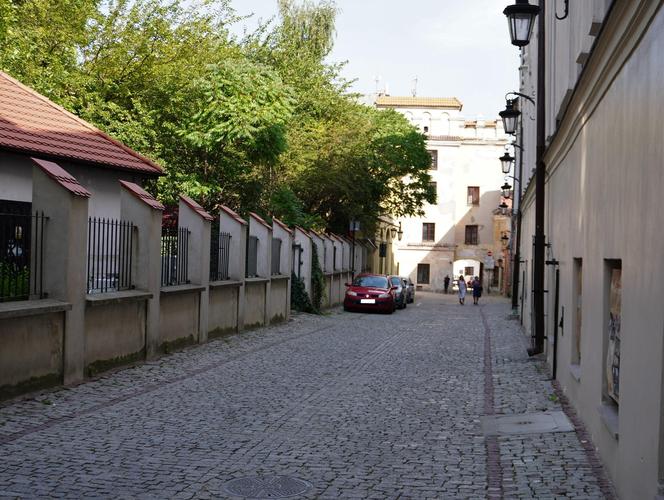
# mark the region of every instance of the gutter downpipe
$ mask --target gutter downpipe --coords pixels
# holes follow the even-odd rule
[[[521,226],[522,214],[521,206],[522,198],[522,185],[523,159],[524,151],[522,148],[519,152],[518,183],[517,209],[516,216],[516,233],[515,250],[513,254],[512,283],[512,307],[513,315],[517,314],[519,303],[519,285],[520,263]],[[519,137],[519,143],[523,148],[523,110],[521,110]]]
[[[535,320],[534,345],[527,350],[530,357],[544,352],[544,330],[545,326],[544,317],[544,295],[545,237],[544,231],[545,189],[546,166],[544,161],[546,120],[545,109],[546,41],[545,37],[546,11],[546,0],[539,0],[540,11],[538,22],[538,65],[537,88],[537,127],[535,209],[534,262],[533,301]]]

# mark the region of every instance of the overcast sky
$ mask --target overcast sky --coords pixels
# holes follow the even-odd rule
[[[418,79],[417,96],[441,97],[456,96],[464,103],[463,114],[468,117],[483,116],[487,118],[495,117],[504,104],[504,94],[511,90],[518,90],[518,49],[510,44],[506,19],[502,11],[510,0],[335,0],[340,12],[337,17],[335,46],[330,61],[348,61],[344,73],[345,78],[357,79],[353,90],[364,93],[372,93],[376,87],[375,77],[380,77],[379,89],[388,86],[390,95],[411,95],[414,77]],[[276,14],[276,0],[232,0],[232,5],[239,14],[255,13],[255,18],[267,19]],[[251,28],[253,20],[246,23]]]

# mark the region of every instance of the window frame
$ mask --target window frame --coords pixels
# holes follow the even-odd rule
[[[426,285],[430,284],[431,278],[431,271],[429,263],[418,263],[417,268],[417,284],[426,284]],[[426,281],[420,279],[424,274],[424,270],[426,270]]]
[[[467,186],[467,206],[479,206],[480,202],[480,186]]]
[[[465,232],[464,245],[479,245],[479,226],[475,224],[473,225],[465,225]],[[472,230],[474,227],[474,239],[472,236]]]
[[[423,222],[422,225],[422,242],[435,242],[435,223]]]

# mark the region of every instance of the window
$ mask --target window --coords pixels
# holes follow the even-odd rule
[[[429,284],[430,276],[430,264],[418,264],[417,271],[417,284]]]
[[[422,241],[435,241],[435,223],[423,223],[422,230]]]
[[[606,327],[605,376],[606,395],[611,403],[618,405],[620,392],[620,369],[621,347],[621,260],[606,260],[606,267],[607,275],[605,295],[608,300],[606,303],[607,307],[606,314]]]
[[[470,205],[479,205],[480,192],[478,186],[468,186],[467,191],[467,204]]]
[[[465,225],[465,245],[479,245],[478,238],[478,225]]]
[[[433,170],[437,170],[438,166],[438,151],[436,150],[430,150],[428,151],[431,157],[431,165],[430,169]]]
[[[352,282],[353,286],[369,287],[374,288],[389,288],[387,277],[379,276],[362,276],[357,278]]]
[[[578,258],[574,258],[574,270],[573,283],[574,291],[573,298],[574,302],[573,307],[573,313],[574,317],[573,322],[572,362],[572,364],[580,365],[581,361],[581,339],[582,317],[582,277],[583,273],[582,266],[582,259]]]
[[[433,181],[431,181],[430,184],[434,192],[437,194],[437,182]]]
[[[474,267],[470,266],[466,266],[468,267],[464,267],[464,276],[469,276],[474,277],[475,275],[474,271]]]

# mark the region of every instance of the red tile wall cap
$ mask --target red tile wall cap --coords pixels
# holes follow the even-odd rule
[[[150,194],[136,184],[127,181],[119,180],[120,184],[125,188],[132,194],[149,206],[154,209],[163,211],[166,208]]]
[[[41,170],[58,183],[73,194],[82,197],[91,197],[91,193],[88,191],[72,176],[56,163],[49,161],[31,157],[31,159]]]
[[[163,175],[162,168],[156,163],[133,150],[103,132],[0,70],[0,146],[13,151],[25,152],[58,158],[76,160],[97,165],[134,171],[140,171],[150,175]]]
[[[267,224],[267,222],[255,213],[253,212],[249,212],[250,217],[254,218],[255,220],[264,226],[269,230],[272,231],[272,227],[271,226]]]
[[[295,230],[299,230],[302,233],[308,238],[311,239],[311,235],[308,230],[305,229],[300,226],[297,226],[297,224],[294,228]]]
[[[231,209],[221,204],[220,209],[232,218],[238,222],[244,225],[248,224],[246,220],[244,220],[241,216]]]
[[[279,226],[290,234],[292,235],[293,234],[293,230],[291,229],[282,222],[275,217],[273,217],[273,222],[279,225]]]
[[[189,197],[183,194],[180,194],[180,197],[184,203],[188,205],[191,209],[198,213],[203,219],[211,221],[215,219],[201,206],[195,201]]]

